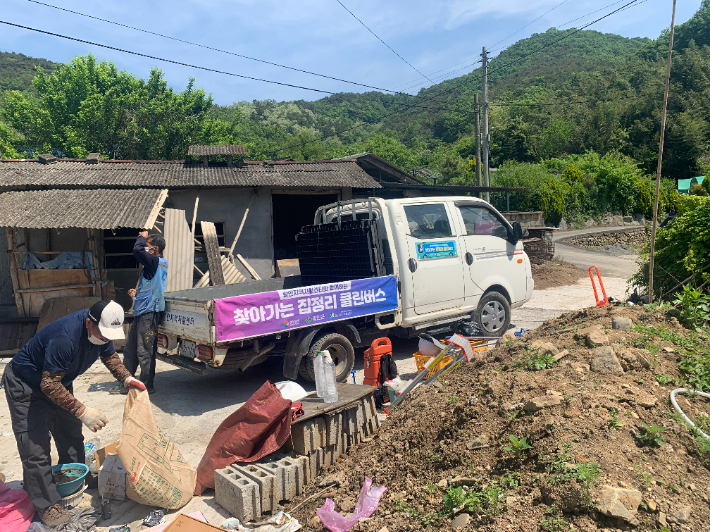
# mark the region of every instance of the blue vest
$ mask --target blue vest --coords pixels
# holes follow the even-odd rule
[[[138,316],[150,312],[161,312],[165,310],[165,305],[164,294],[166,286],[168,271],[168,261],[164,258],[160,256],[157,270],[153,278],[149,280],[141,276],[134,302],[133,315]]]

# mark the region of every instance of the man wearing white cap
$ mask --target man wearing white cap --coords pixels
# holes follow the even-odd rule
[[[95,433],[109,422],[102,412],[83,404],[73,396],[72,382],[90,368],[99,358],[117,380],[126,386],[146,390],[145,386],[127,371],[114,349],[113,340],[124,339],[123,325],[124,309],[114,301],[104,300],[95,304],[89,309],[76,312],[45,326],[18,352],[7,366],[2,378],[23,470],[24,486],[45,525],[54,526],[68,522],[67,510],[59,504],[60,500],[51,471],[50,434],[54,439],[60,463],[84,463],[84,439],[82,433],[82,423]]]

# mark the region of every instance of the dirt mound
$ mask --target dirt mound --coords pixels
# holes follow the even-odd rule
[[[576,284],[576,281],[588,275],[587,272],[568,263],[556,260],[552,260],[539,264],[531,264],[532,274],[535,284],[535,290],[541,290]]]
[[[376,513],[356,526],[355,530],[380,531],[451,529],[459,523],[480,531],[544,531],[637,529],[706,530],[710,521],[708,457],[685,427],[670,417],[669,394],[680,377],[679,358],[687,379],[700,376],[688,362],[707,355],[707,338],[692,337],[673,319],[636,307],[602,307],[569,314],[550,321],[520,340],[510,340],[432,386],[421,386],[390,417],[374,439],[351,450],[300,499],[314,496],[294,512],[306,530],[323,530],[314,511],[330,496],[341,513],[352,512],[365,475],[388,488]],[[682,406],[696,419],[707,420],[708,409],[702,400],[682,398]],[[321,490],[335,480],[340,486]]]

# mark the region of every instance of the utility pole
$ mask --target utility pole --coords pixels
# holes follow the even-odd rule
[[[478,187],[482,187],[481,160],[481,135],[480,112],[479,94],[477,92],[474,96],[474,105],[475,127],[476,159],[476,182]],[[482,193],[479,191],[479,198],[482,198]]]
[[[648,300],[651,304],[653,300],[653,279],[655,259],[655,242],[659,199],[662,163],[667,111],[667,105],[669,93],[669,85],[671,69],[674,34],[674,29],[676,6],[676,0],[673,0],[673,5],[669,44],[665,85],[662,110],[661,125],[655,189],[652,227],[651,236],[651,245],[649,263],[649,285]]]
[[[482,133],[483,155],[483,170],[485,187],[490,187],[489,172],[489,133],[488,110],[488,92],[487,83],[488,79],[487,66],[487,54],[486,47],[483,47],[482,52],[482,64],[483,86],[482,96],[483,98],[483,129]],[[485,196],[486,201],[490,203],[490,193],[486,191]]]

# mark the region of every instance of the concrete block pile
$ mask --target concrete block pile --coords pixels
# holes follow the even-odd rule
[[[380,425],[373,396],[369,395],[357,401],[345,406],[339,411],[307,419],[301,422],[295,420],[291,430],[291,441],[292,453],[281,450],[253,463],[236,463],[215,472],[215,501],[241,522],[259,520],[264,513],[273,515],[284,502],[288,502],[305,491],[306,486],[310,483],[326,468],[334,464],[340,455],[353,446],[364,442],[374,435]]]

